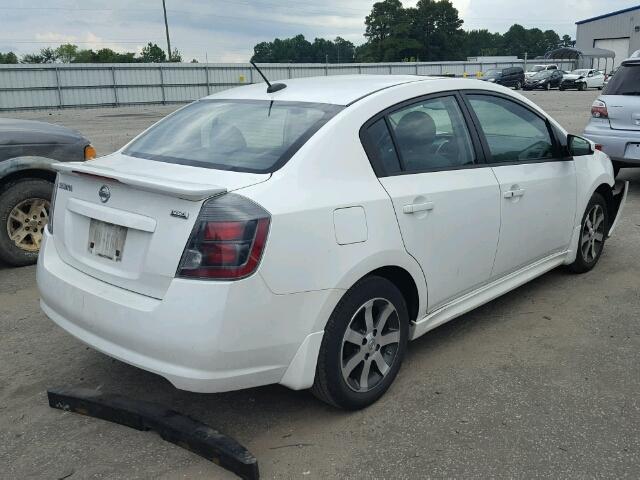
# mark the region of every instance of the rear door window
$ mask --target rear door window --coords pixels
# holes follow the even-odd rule
[[[610,77],[608,84],[604,92],[605,95],[630,95],[640,96],[640,62],[639,64],[625,65],[621,66],[616,72],[614,76]]]
[[[454,168],[474,164],[475,158],[471,139],[462,113],[455,98],[451,95],[422,101],[391,113],[388,118],[400,156],[403,169],[408,172],[415,172]]]
[[[187,106],[161,121],[130,144],[123,153],[130,156],[164,162],[208,168],[259,173],[269,173],[279,168],[325,123],[344,107],[335,105],[299,102],[247,100],[202,100]]]

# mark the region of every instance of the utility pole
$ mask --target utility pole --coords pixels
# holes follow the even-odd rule
[[[170,39],[169,32],[166,9],[165,0],[162,0],[163,9],[166,34],[168,53],[168,59],[170,63],[171,61],[171,52]]]

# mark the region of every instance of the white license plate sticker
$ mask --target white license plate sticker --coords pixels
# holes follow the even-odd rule
[[[631,159],[640,160],[640,143],[630,143],[632,144],[628,144],[626,148],[625,157]]]
[[[127,228],[93,219],[91,219],[89,232],[88,249],[91,254],[117,262],[122,259],[124,245],[127,233]]]

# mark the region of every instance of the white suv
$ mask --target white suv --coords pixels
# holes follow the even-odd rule
[[[610,159],[587,141],[570,135],[533,103],[508,89],[475,80],[396,76],[339,76],[326,78],[293,80],[269,94],[263,83],[225,91],[188,105],[153,126],[116,153],[91,162],[59,164],[53,219],[45,233],[37,274],[42,309],[54,322],[94,348],[125,362],[162,375],[181,390],[216,392],[279,383],[294,389],[312,388],[317,396],[334,405],[353,410],[371,404],[387,390],[398,372],[408,343],[432,329],[562,264],[582,273],[596,265],[620,210],[625,187],[615,186]]]

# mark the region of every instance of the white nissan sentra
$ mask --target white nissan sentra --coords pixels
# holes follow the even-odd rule
[[[224,91],[187,105],[148,129],[119,151],[87,163],[59,163],[54,210],[44,236],[37,273],[43,312],[62,328],[101,352],[166,378],[180,390],[218,392],[276,383],[295,389],[311,389],[319,398],[344,409],[358,409],[373,403],[390,387],[400,369],[408,341],[562,264],[578,274],[594,268],[616,223],[626,194],[627,184],[615,184],[610,159],[589,141],[571,135],[533,103],[506,88],[475,80],[405,76],[337,76],[290,80],[270,94],[262,83]]]

